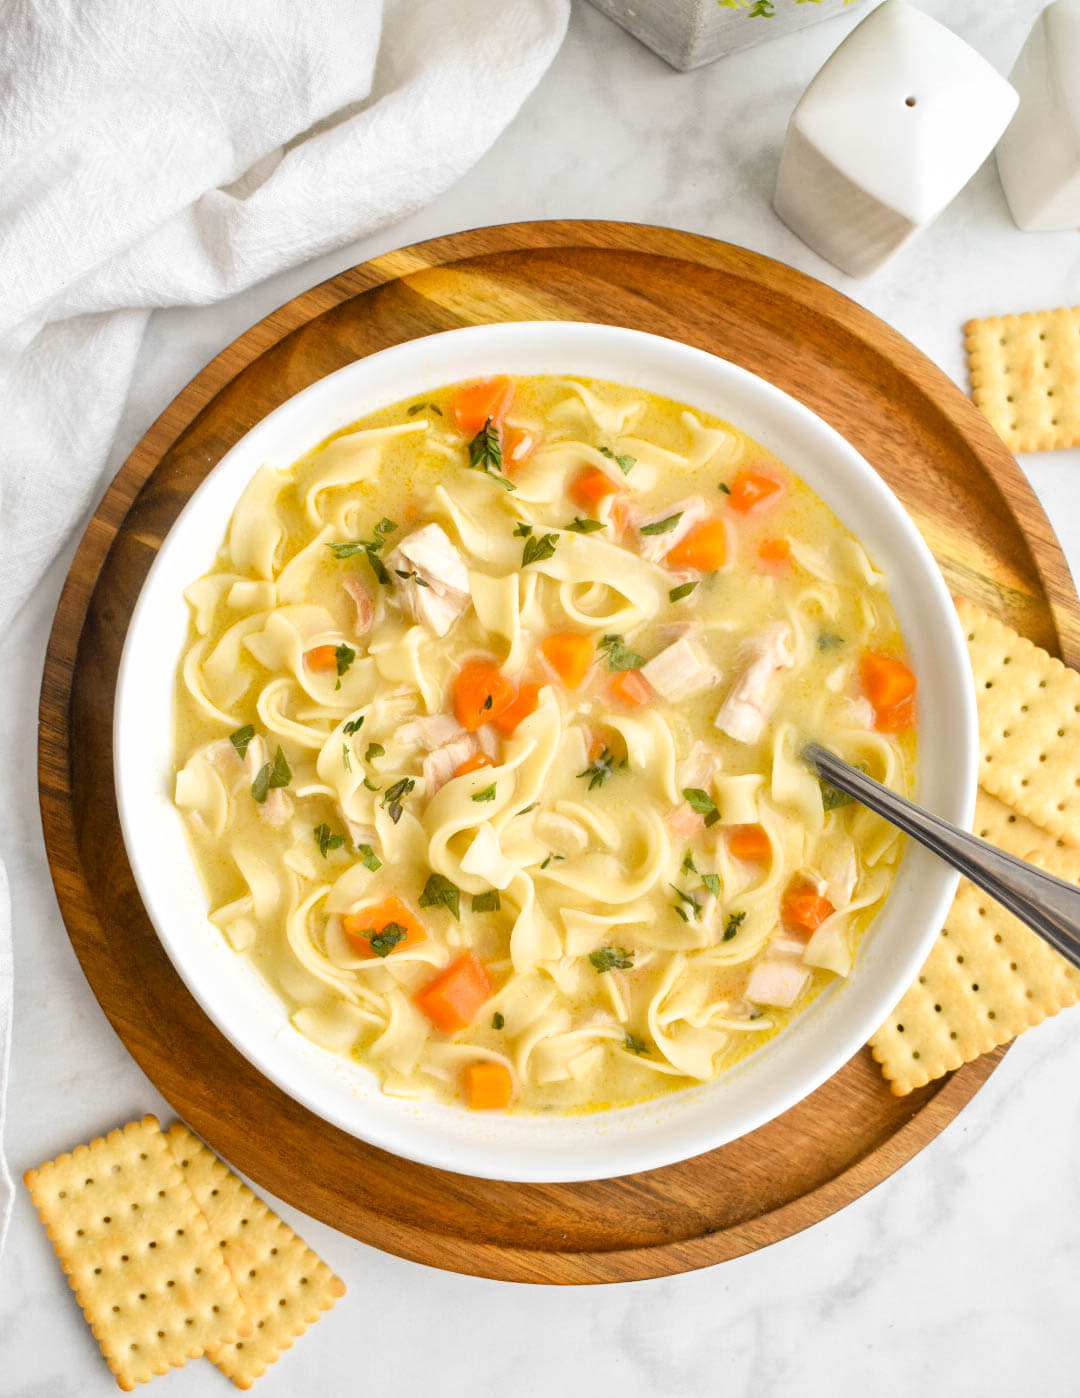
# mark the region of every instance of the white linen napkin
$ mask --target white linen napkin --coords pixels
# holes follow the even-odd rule
[[[255,0],[222,5],[219,0],[9,0],[0,10],[0,266],[4,271],[0,336],[0,630],[10,622],[100,491],[103,466],[123,407],[145,323],[153,307],[208,303],[405,216],[447,188],[488,149],[541,77],[565,35],[570,0]],[[10,1035],[10,937],[0,908],[0,1047]],[[0,1051],[0,1128],[7,1074],[6,1053]],[[0,1154],[0,1248],[6,1222]]]

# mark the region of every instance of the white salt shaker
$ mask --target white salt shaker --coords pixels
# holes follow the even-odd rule
[[[813,79],[790,117],[773,204],[781,219],[817,253],[854,277],[874,271],[945,208],[991,151],[1017,107],[1017,93],[989,63],[950,30],[899,0],[887,0],[852,31]]]
[[[998,169],[1012,216],[1019,228],[1030,231],[1072,230],[1080,227],[1080,0],[1057,0],[1040,14],[1009,78],[1019,93],[1019,110],[997,148]]]

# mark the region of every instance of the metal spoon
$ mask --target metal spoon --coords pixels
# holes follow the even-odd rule
[[[802,756],[819,775],[921,843],[1005,907],[1080,969],[1080,888],[1048,874],[1033,865],[1004,852],[900,796],[817,744],[808,744]]]

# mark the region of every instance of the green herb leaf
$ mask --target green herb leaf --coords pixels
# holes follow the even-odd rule
[[[707,890],[715,897],[720,897],[721,891],[721,881],[718,875],[712,873],[702,875],[703,883]]]
[[[381,861],[375,854],[371,846],[365,843],[356,845],[357,852],[360,857],[363,864],[369,871],[376,872],[381,866]]]
[[[407,410],[408,416],[415,416],[426,409],[438,416],[443,417],[442,411],[434,402],[419,402],[411,405]]]
[[[690,595],[698,587],[698,581],[694,580],[682,584],[674,588],[669,591],[669,602],[674,603]]]
[[[407,931],[401,924],[394,922],[389,922],[378,932],[370,936],[369,943],[372,951],[384,959],[392,949],[407,938]]]
[[[385,750],[384,746],[376,742],[371,742],[368,746],[365,752],[364,761],[369,763],[374,759],[385,755]]]
[[[344,676],[355,660],[357,654],[354,649],[343,643],[337,646],[335,650],[335,657],[338,677]]]
[[[817,636],[817,648],[819,652],[827,652],[842,647],[845,643],[845,638],[838,634],[834,633],[822,632]]]
[[[552,532],[539,536],[530,537],[526,540],[523,551],[522,567],[526,567],[535,562],[546,560],[554,555],[558,541],[558,536]]]
[[[363,785],[369,790],[373,792],[377,792],[381,789],[370,780],[366,775],[363,780]]]
[[[533,534],[533,526],[523,521],[518,524],[512,533],[516,537],[527,538]]]
[[[826,812],[851,804],[855,800],[851,795],[830,783],[824,778],[819,778],[823,807]],[[865,773],[869,772],[866,763],[857,763],[855,768]]]
[[[699,906],[695,898],[682,890],[672,883],[669,883],[669,887],[671,887],[681,902],[693,909],[695,913],[699,911]]]
[[[346,559],[366,550],[368,546],[363,540],[327,544],[336,559]]]
[[[492,783],[491,785],[480,791],[472,795],[471,800],[478,803],[493,801],[496,799],[496,784]]]
[[[566,855],[549,853],[539,866],[540,870],[546,869],[551,862],[557,862],[565,860]]]
[[[637,1055],[647,1054],[650,1050],[648,1044],[642,1039],[638,1037],[628,1030],[625,1035],[624,1044],[626,1050]]]
[[[500,1012],[495,1012],[492,1018],[491,1027],[496,1030],[501,1030],[504,1028],[505,1020],[503,1014]]]
[[[324,822],[314,828],[313,834],[321,854],[325,858],[329,852],[342,847],[345,841],[344,835],[332,833],[329,825]]]
[[[724,494],[730,495],[731,493],[730,487],[724,482],[720,482],[719,488]]]
[[[396,531],[398,527],[397,523],[388,517],[383,517],[381,521],[375,526],[376,533],[380,535],[385,536]]]
[[[251,786],[251,794],[256,803],[262,804],[266,801],[269,788],[269,780],[272,769],[271,765],[268,761],[258,772]]]
[[[634,456],[627,454],[616,455],[612,449],[606,446],[600,446],[598,449],[600,453],[610,459],[615,461],[620,468],[624,476],[628,475],[637,460]]]
[[[681,868],[682,872],[687,873],[695,873],[697,872],[692,853],[689,849],[687,852],[682,863]]]
[[[683,796],[694,811],[704,817],[705,825],[710,826],[719,820],[720,814],[714,802],[707,792],[698,788],[685,788],[682,792]]]
[[[428,879],[419,899],[420,908],[445,906],[455,919],[460,921],[460,889],[442,875],[433,873]]]
[[[344,735],[351,736],[357,732],[363,725],[365,716],[361,715],[357,719],[350,722],[345,725],[343,731]]]
[[[564,530],[582,534],[586,534],[600,530],[604,528],[604,523],[598,520],[580,517],[575,517],[571,522],[563,526]]]
[[[722,940],[726,942],[734,938],[746,916],[746,911],[738,911],[729,914],[723,935]]]
[[[685,923],[689,923],[689,918],[687,914],[679,904],[672,905],[673,909],[682,921]]]
[[[617,634],[604,635],[598,644],[598,649],[606,652],[608,670],[613,672],[637,669],[646,663],[644,658],[627,647],[622,636]]]
[[[501,472],[503,464],[502,448],[498,429],[492,418],[488,418],[484,426],[470,442],[468,447],[470,467],[491,471]]]
[[[580,778],[588,778],[588,790],[590,791],[599,786],[612,775],[613,771],[626,767],[628,762],[625,758],[620,762],[616,762],[614,755],[606,746],[597,758],[585,769],[576,775]]]
[[[615,969],[624,970],[633,968],[634,953],[618,947],[606,946],[589,953],[589,960],[597,973],[603,973]]]
[[[652,536],[666,534],[675,529],[684,512],[680,511],[659,521],[640,527],[639,534],[643,536]]]
[[[352,768],[349,748],[347,744],[342,744],[342,757],[344,769],[348,773],[352,773]]]
[[[399,821],[403,812],[402,799],[414,789],[416,780],[406,777],[394,783],[385,791],[382,805],[387,809],[391,819],[395,824]]]
[[[229,739],[240,759],[244,759],[249,745],[256,733],[253,725],[247,724],[229,735]]]
[[[382,585],[391,586],[392,580],[386,566],[373,549],[367,548],[366,555],[368,562],[378,582]]]
[[[291,781],[292,773],[280,745],[278,745],[273,762],[266,763],[260,770],[252,784],[252,796],[259,805],[266,801],[269,790],[287,787]]]
[[[497,911],[501,910],[501,901],[499,891],[493,889],[480,894],[472,895],[472,912],[481,913]]]

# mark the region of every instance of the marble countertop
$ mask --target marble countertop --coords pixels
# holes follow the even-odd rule
[[[835,1217],[759,1253],[679,1278],[575,1290],[526,1287],[442,1273],[377,1252],[266,1196],[348,1283],[349,1295],[258,1383],[262,1396],[375,1391],[533,1395],[798,1394],[806,1398],[912,1394],[1063,1395],[1077,1392],[1076,1270],[1080,1255],[1080,1018],[1067,1013],[1026,1036],[946,1132],[892,1178]],[[771,213],[770,199],[787,116],[805,85],[866,7],[683,75],[675,72],[582,0],[576,0],[569,35],[554,65],[505,135],[455,188],[411,219],[214,307],[160,312],[151,320],[113,456],[113,471],[176,391],[219,349],[282,301],[344,268],[394,247],[466,227],[533,218],[590,217],[671,225],[744,245],[822,278],[893,324],[967,390],[961,326],[968,317],[1080,303],[1080,238],[1075,234],[1022,234],[1011,223],[992,162],[986,164],[940,220],[873,278],[854,282],[813,255]],[[71,549],[0,644],[7,722],[18,726],[20,758],[0,794],[15,912],[16,1010],[6,1143],[16,1173],[145,1111],[172,1114],[113,1033],[84,981],[58,915],[37,820],[34,781],[36,694],[49,625]],[[116,1392],[22,1187],[0,1270],[0,1388],[8,1395],[79,1398]],[[919,2],[1007,73],[1042,0],[923,0]],[[1080,450],[1021,457],[1076,572],[1080,557]],[[206,1362],[162,1379],[173,1395],[226,1394],[228,1382]]]

